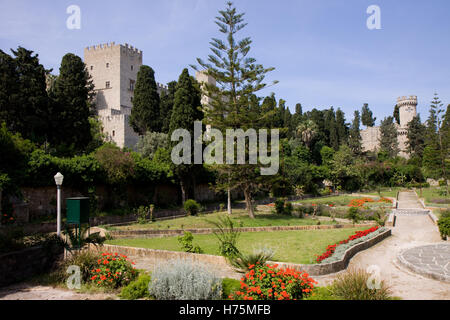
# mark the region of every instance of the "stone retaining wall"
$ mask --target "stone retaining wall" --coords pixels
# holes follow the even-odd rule
[[[200,228],[198,229],[185,229],[163,230],[155,230],[151,229],[143,230],[118,230],[110,231],[109,233],[114,239],[131,238],[146,238],[167,237],[183,235],[185,231],[194,234],[210,234],[217,230],[213,228]],[[279,226],[257,227],[241,227],[236,229],[242,232],[263,232],[286,231],[309,230],[337,229],[342,228],[369,228],[374,226],[374,223],[369,223],[365,224],[352,224],[330,225],[314,225],[292,226]]]
[[[50,268],[56,260],[64,251],[50,251],[40,247],[32,247],[19,251],[11,252],[6,254],[0,255],[0,287],[25,280],[33,276],[44,272],[50,269]]]
[[[106,244],[102,247],[91,247],[92,251],[115,252],[136,258],[142,257],[149,260],[151,263],[156,264],[162,261],[166,261],[174,259],[190,259],[197,262],[213,265],[216,269],[231,270],[224,257],[204,254],[197,254],[181,252],[130,247]],[[369,248],[391,235],[391,230],[389,229],[384,232],[371,239],[356,245],[348,249],[341,260],[336,262],[325,264],[297,264],[281,262],[268,262],[277,264],[282,268],[289,268],[301,271],[305,271],[313,276],[319,276],[338,272],[343,270],[347,267],[350,260],[356,253]]]

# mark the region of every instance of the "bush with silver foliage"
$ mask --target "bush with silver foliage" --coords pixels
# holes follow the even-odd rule
[[[152,279],[149,285],[149,293],[158,300],[217,300],[221,299],[222,291],[221,279],[212,274],[205,266],[190,260],[179,259],[167,262],[156,266],[155,270],[152,274]]]

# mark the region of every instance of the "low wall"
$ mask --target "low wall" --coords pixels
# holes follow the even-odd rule
[[[48,271],[56,260],[63,252],[62,249],[60,252],[55,250],[51,251],[47,250],[42,247],[33,247],[22,250],[0,255],[0,287],[4,286],[25,280],[35,275]]]
[[[210,234],[218,230],[217,229],[211,228],[199,228],[197,229],[151,230],[153,229],[141,230],[118,230],[110,231],[109,233],[112,237],[117,239],[126,238],[145,238],[168,237],[183,235],[185,231],[194,234]],[[257,227],[241,227],[235,229],[241,232],[264,232],[287,231],[310,230],[336,229],[343,228],[369,228],[374,226],[374,223],[369,223],[365,224],[352,224],[330,225],[313,225],[291,226],[279,226]]]
[[[194,261],[211,265],[217,268],[230,271],[231,269],[224,257],[211,255],[180,252],[142,248],[130,247],[106,244],[102,247],[91,247],[92,251],[115,252],[136,258],[144,258],[151,263],[155,264],[164,261],[175,259],[190,259]],[[338,272],[344,270],[353,256],[357,253],[373,246],[391,235],[391,230],[389,229],[373,238],[349,248],[345,253],[342,260],[326,264],[296,264],[281,262],[268,262],[271,264],[277,264],[281,268],[288,268],[306,272],[313,276],[319,276]]]

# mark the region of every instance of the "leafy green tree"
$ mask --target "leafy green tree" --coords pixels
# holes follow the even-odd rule
[[[243,19],[244,13],[238,13],[231,2],[227,2],[227,9],[219,11],[219,15],[216,20],[219,30],[224,36],[225,40],[213,38],[211,42],[211,49],[212,53],[208,58],[208,63],[200,59],[196,60],[202,68],[217,81],[218,86],[205,85],[205,94],[212,100],[206,111],[206,118],[212,127],[223,132],[227,129],[241,129],[245,131],[250,128],[259,129],[254,125],[259,123],[258,114],[249,112],[251,97],[266,86],[264,82],[265,75],[274,68],[265,68],[248,55],[252,41],[249,36],[237,41],[236,34],[246,26]],[[227,189],[232,185],[239,188],[243,191],[249,216],[254,219],[254,210],[252,200],[252,194],[256,187],[259,175],[259,165],[248,165],[223,165],[218,171],[228,182]]]
[[[181,74],[178,81],[174,98],[174,102],[169,129],[169,137],[172,137],[173,132],[178,129],[183,129],[188,130],[192,138],[194,135],[194,122],[203,120],[203,114],[200,109],[201,103],[201,97],[198,91],[194,85],[192,77],[190,77],[188,70],[185,68]],[[189,191],[190,193],[189,185],[192,184],[194,165],[193,163],[194,141],[191,141],[191,153],[188,155],[190,159],[190,164],[184,164],[174,165],[174,172],[180,182],[183,204],[187,199]],[[179,143],[172,141],[171,146],[172,148]]]
[[[63,150],[66,146],[70,153],[75,153],[84,151],[93,138],[91,132],[91,128],[89,118],[93,112],[91,103],[93,95],[94,86],[84,63],[81,58],[73,54],[69,53],[62,58],[60,69],[60,73],[54,84],[53,90],[49,91],[52,99],[52,128],[57,134],[51,140],[56,146],[65,146],[59,150]]]
[[[407,149],[409,153],[410,153],[412,157],[417,157],[420,159],[422,158],[425,145],[425,130],[426,130],[425,126],[421,122],[419,114],[413,118],[407,125]]]
[[[173,107],[174,103],[174,99],[175,95],[177,82],[176,81],[172,81],[168,83],[168,91],[161,94],[160,103],[160,110],[161,128],[161,132],[165,133],[169,133],[170,121]]]
[[[169,142],[168,135],[163,133],[152,132],[148,132],[144,135],[139,137],[139,140],[136,146],[136,150],[145,157],[152,159],[158,149],[163,148],[167,146]]]
[[[398,155],[399,151],[398,145],[397,130],[394,124],[392,115],[384,119],[381,123],[380,128],[380,150],[388,153],[390,157],[394,157]]]
[[[25,139],[29,139],[34,142],[41,143],[45,142],[49,137],[52,132],[49,127],[49,118],[51,112],[49,108],[49,101],[46,89],[46,75],[51,71],[45,69],[39,62],[38,54],[33,55],[33,51],[28,50],[19,46],[17,50],[11,50],[13,57],[12,57],[0,50],[0,120],[6,122],[7,128],[13,132],[20,133]]]
[[[134,131],[143,136],[147,132],[161,132],[160,103],[160,97],[158,93],[154,73],[154,71],[150,66],[142,65],[137,75],[137,78],[135,86],[133,101],[133,107],[131,111],[130,124]]]
[[[361,114],[361,118],[362,124],[368,127],[373,127],[375,124],[376,118],[373,117],[373,114],[369,107],[369,106],[367,103],[363,105]]]
[[[351,126],[349,132],[349,140],[348,144],[351,151],[356,155],[360,155],[362,152],[362,146],[360,130],[360,114],[358,110],[357,109],[354,113],[354,118]]]

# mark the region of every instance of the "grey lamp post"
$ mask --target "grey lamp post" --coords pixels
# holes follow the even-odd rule
[[[54,176],[54,177],[57,188],[57,235],[60,236],[61,234],[61,188],[63,181],[64,176],[59,172]]]

